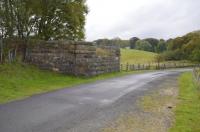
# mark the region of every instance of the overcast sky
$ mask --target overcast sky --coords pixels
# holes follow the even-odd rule
[[[128,39],[131,37],[135,37],[146,38],[151,37],[169,39],[167,38],[176,37],[185,34],[191,31],[198,30],[200,29],[200,0],[87,0],[88,5],[90,11],[87,17],[86,27],[86,36],[89,41],[101,38],[112,38],[119,37],[123,39]]]

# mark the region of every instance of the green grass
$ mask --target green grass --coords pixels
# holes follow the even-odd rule
[[[180,102],[179,102],[175,112],[175,123],[173,127],[171,128],[170,132],[200,132],[200,90],[198,86],[194,82],[192,73],[186,73],[182,75],[179,80],[180,84],[179,97]]]
[[[150,63],[155,62],[155,58],[157,54],[155,53],[144,51],[129,49],[121,49],[121,63],[124,64],[128,64],[126,63],[133,64],[146,64]]]
[[[89,78],[80,77],[76,77],[67,75],[59,74],[48,71],[43,71],[33,66],[23,64],[3,64],[5,65],[0,65],[0,103],[6,103],[11,101],[16,100],[22,99],[36,94],[43,93],[54,90],[60,89],[65,87],[69,87],[85,83],[93,82],[97,80],[105,79],[128,74],[137,73],[141,72],[142,71],[134,72],[125,72],[113,73],[105,74]]]

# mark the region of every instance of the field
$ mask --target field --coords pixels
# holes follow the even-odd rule
[[[121,49],[121,64],[128,64],[126,63],[133,64],[146,64],[155,62],[155,58],[157,54],[155,53],[143,51],[136,50],[130,49]]]

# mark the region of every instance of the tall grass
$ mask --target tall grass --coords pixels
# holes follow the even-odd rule
[[[200,132],[200,91],[199,87],[194,81],[194,79],[192,73],[186,73],[182,75],[179,80],[180,85],[179,96],[179,102],[175,112],[175,123],[173,127],[171,128],[170,132]]]

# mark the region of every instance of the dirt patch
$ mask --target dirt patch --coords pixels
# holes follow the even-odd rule
[[[171,82],[164,82],[160,87],[159,85],[160,89],[150,93],[149,94],[139,98],[137,101],[137,105],[138,109],[136,110],[122,115],[118,118],[114,122],[109,124],[107,127],[103,129],[103,132],[167,132],[171,126],[173,122],[173,119],[174,115],[173,110],[176,106],[178,93],[178,88],[177,84]]]

